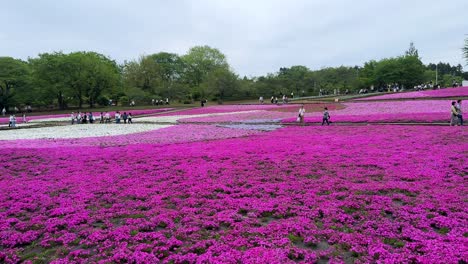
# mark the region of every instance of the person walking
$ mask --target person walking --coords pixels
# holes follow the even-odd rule
[[[301,125],[304,125],[304,119],[305,111],[304,104],[302,104],[299,110],[298,117],[299,121]]]
[[[450,126],[458,126],[458,121],[459,121],[457,108],[456,107],[456,103],[454,100],[451,104],[451,115]]]
[[[27,123],[26,115],[24,112],[22,116],[22,121],[23,123]]]
[[[133,123],[132,120],[132,114],[130,113],[128,113],[128,118],[127,116],[128,120],[128,124],[132,124]]]
[[[74,125],[76,117],[73,111],[70,116],[71,120],[71,125]]]
[[[127,120],[128,116],[126,112],[124,112],[122,116],[122,118],[124,122],[125,125],[127,122]]]
[[[2,110],[2,116],[5,116],[6,114],[6,110],[5,106]]]
[[[461,106],[462,101],[460,98],[455,105],[455,107],[457,111],[458,115],[457,114],[459,124],[462,126],[463,126],[463,122],[462,109],[462,104]]]
[[[274,102],[274,96],[272,96],[270,102],[271,100],[271,104],[275,103]]]
[[[323,116],[322,125],[324,125],[326,121],[327,125],[331,124],[330,123],[329,120],[330,119],[330,115],[328,111],[328,109],[326,106],[324,109]]]
[[[100,112],[99,118],[99,122],[100,124],[104,123],[104,117],[103,112]]]

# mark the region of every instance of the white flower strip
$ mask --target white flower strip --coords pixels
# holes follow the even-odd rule
[[[226,115],[230,115],[242,113],[250,113],[257,112],[260,110],[253,110],[249,111],[241,111],[235,112],[217,113],[203,114],[189,115],[184,115],[162,116],[154,116],[138,118],[135,118],[136,121],[146,122],[150,122],[173,123],[177,123],[178,120],[188,118],[208,117],[215,116]]]
[[[0,130],[0,140],[32,139],[48,139],[71,138],[102,137],[107,136],[122,135],[142,132],[164,128],[172,126],[173,125],[143,124],[77,124],[75,125],[60,126],[24,129],[18,129]]]

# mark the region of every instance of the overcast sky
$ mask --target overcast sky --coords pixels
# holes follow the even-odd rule
[[[0,20],[0,56],[10,56],[23,59],[45,52],[59,51],[68,52],[86,50],[100,52],[120,62],[136,59],[143,54],[150,54],[162,51],[185,54],[191,46],[206,45],[217,48],[226,55],[230,64],[239,75],[255,76],[276,72],[281,67],[304,65],[314,70],[324,67],[346,65],[362,65],[365,61],[401,55],[413,40],[424,63],[440,61],[465,65],[461,50],[468,33],[468,0],[282,0],[120,0],[0,0],[1,11]]]

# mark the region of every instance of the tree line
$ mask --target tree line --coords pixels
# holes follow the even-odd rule
[[[437,82],[442,86],[449,86],[454,82],[459,82],[463,79],[468,79],[468,73],[464,72],[461,65],[453,66],[447,63],[430,64],[426,65],[422,63],[417,50],[411,42],[409,49],[401,56],[365,62],[363,66],[350,66],[330,67],[313,70],[301,65],[280,68],[278,72],[256,77],[240,77],[231,68],[224,54],[217,49],[207,46],[194,46],[185,55],[163,52],[142,56],[136,60],[126,61],[121,64],[106,56],[95,52],[81,51],[66,54],[62,52],[44,53],[25,61],[9,57],[0,57],[0,109],[27,106],[57,108],[61,109],[105,106],[110,102],[121,105],[127,105],[131,100],[143,105],[152,101],[168,98],[172,101],[187,103],[205,99],[221,101],[228,100],[253,99],[262,96],[267,97],[293,93],[300,96],[311,96],[336,90],[353,92],[371,87],[385,87],[390,84],[397,84],[401,87],[410,88],[423,83],[436,82],[436,69],[438,76]],[[467,57],[466,46],[463,51]]]

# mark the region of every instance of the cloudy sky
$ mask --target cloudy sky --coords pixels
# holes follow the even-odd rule
[[[76,0],[0,0],[1,9],[0,22],[0,56],[10,56],[23,59],[45,52],[60,51],[67,52],[84,50],[100,52],[113,58],[119,62],[136,59],[141,55],[164,51],[183,54],[191,47],[197,45],[207,45],[217,48],[226,55],[230,64],[239,75],[256,76],[278,71],[281,66],[304,65],[312,69],[319,69],[323,67],[346,65],[361,65],[367,60],[402,55],[413,40],[424,63],[440,61],[465,65],[460,51],[468,32],[468,0],[282,0]]]

